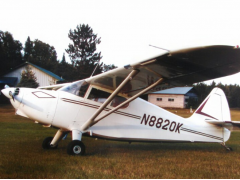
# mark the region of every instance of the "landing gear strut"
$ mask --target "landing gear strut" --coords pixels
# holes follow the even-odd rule
[[[68,134],[68,131],[62,131],[64,130],[59,129],[55,135],[54,137],[49,137],[45,138],[42,144],[42,148],[45,149],[56,149],[58,146],[58,144],[62,138]]]
[[[70,155],[84,155],[85,153],[85,146],[81,140],[82,138],[82,132],[79,130],[76,129],[72,130],[72,140],[68,145],[67,149],[67,153]]]
[[[42,144],[42,148],[45,149],[55,149],[59,146],[58,145],[54,146],[51,146],[50,143],[52,142],[53,138],[54,137],[48,137],[44,139]]]

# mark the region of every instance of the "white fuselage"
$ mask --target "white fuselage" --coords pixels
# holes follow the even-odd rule
[[[87,133],[91,136],[117,140],[134,141],[159,141],[182,142],[224,142],[228,140],[231,132],[224,128],[207,123],[199,115],[192,118],[183,118],[150,103],[139,98],[137,98],[126,107],[118,110],[103,119],[88,129],[86,133]],[[11,102],[17,111],[15,112],[19,115],[27,117],[41,124],[53,126],[64,130],[71,131],[74,129],[79,129],[96,111],[101,105],[101,103],[96,101],[81,97],[62,91],[56,91],[44,90],[25,88],[21,88],[19,94],[14,101],[11,98]],[[109,104],[99,116],[99,117],[108,112],[112,108]]]

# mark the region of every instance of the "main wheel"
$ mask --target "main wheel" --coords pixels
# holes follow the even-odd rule
[[[75,140],[71,141],[68,145],[67,149],[67,153],[70,155],[84,155],[85,153],[85,145],[80,141],[78,140]]]
[[[45,149],[55,149],[59,146],[58,145],[54,146],[54,147],[50,145],[50,144],[53,139],[53,137],[48,137],[44,139],[42,144],[42,148]]]

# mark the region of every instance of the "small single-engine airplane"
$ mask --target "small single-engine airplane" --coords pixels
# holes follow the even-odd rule
[[[53,149],[57,148],[59,142],[70,132],[72,133],[72,139],[67,148],[68,155],[83,155],[85,152],[85,147],[82,141],[82,135],[87,135],[93,137],[131,142],[137,141],[142,142],[214,142],[222,144],[228,150],[232,150],[224,144],[230,138],[231,130],[240,128],[240,122],[231,121],[230,112],[227,100],[222,90],[218,88],[213,89],[209,95],[190,118],[184,118],[169,112],[138,97],[143,94],[154,91],[163,85],[168,84],[179,86],[190,84],[220,77],[236,73],[240,71],[240,49],[232,46],[221,46],[211,46],[191,48],[174,51],[170,51],[155,57],[133,64],[119,68],[82,80],[71,83],[62,84],[44,87],[40,87],[36,89],[28,88],[6,88],[2,90],[3,94],[8,97],[16,110],[16,114],[22,116],[26,117],[46,127],[53,127],[58,129],[54,137],[48,137],[43,141],[42,146],[45,149]]]

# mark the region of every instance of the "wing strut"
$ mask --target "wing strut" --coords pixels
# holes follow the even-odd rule
[[[114,98],[127,83],[138,73],[139,73],[139,70],[132,70],[130,73],[123,81],[112,93],[107,99],[99,108],[88,121],[81,126],[81,131],[85,131],[86,130],[93,124],[95,119],[104,109]]]
[[[114,108],[104,115],[95,121],[94,122],[91,126],[95,124],[104,118],[116,111],[123,106],[139,97],[139,96],[143,94],[151,89],[156,86],[163,81],[163,78],[160,78],[160,79],[151,85],[147,87],[135,95],[125,101],[117,106],[117,107]]]

